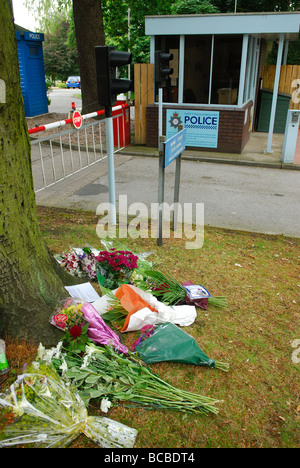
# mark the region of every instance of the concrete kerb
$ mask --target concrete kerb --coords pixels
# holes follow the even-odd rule
[[[227,164],[243,166],[281,169],[296,170],[300,170],[300,165],[283,163],[281,159],[284,134],[274,134],[273,139],[273,149],[272,153],[266,153],[265,149],[267,145],[268,134],[257,132],[253,132],[241,154],[227,153],[221,153],[213,151],[185,150],[182,154],[182,160],[222,164]],[[133,143],[130,147],[122,148],[119,153],[126,154],[133,156],[152,157],[158,157],[158,149],[155,147],[148,147],[144,145],[134,145],[134,135],[132,135]]]
[[[254,167],[271,168],[293,170],[300,170],[300,165],[288,164],[280,161],[276,162],[258,161],[252,161],[244,159],[238,159],[236,154],[231,157],[226,157],[202,156],[200,152],[193,151],[194,155],[188,154],[184,152],[182,155],[182,160],[203,162],[221,164],[241,165],[245,166]],[[119,150],[118,154],[128,155],[132,156],[158,158],[158,150],[154,148],[145,147],[144,152],[140,146],[136,151],[133,146]]]

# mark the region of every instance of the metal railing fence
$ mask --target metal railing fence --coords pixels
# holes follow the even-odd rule
[[[54,185],[99,162],[107,158],[106,149],[106,131],[105,126],[104,111],[100,111],[90,114],[82,115],[82,126],[78,129],[73,127],[63,131],[64,126],[72,123],[72,119],[52,123],[35,128],[29,129],[29,135],[31,136],[31,151],[33,178],[36,193]],[[113,108],[114,138],[115,152],[120,151],[123,147],[120,143],[124,144],[125,140],[125,126],[124,109],[129,107],[126,103]],[[44,132],[44,136],[36,138],[32,137],[33,134],[41,133]],[[89,123],[88,119],[95,119]],[[102,115],[103,119],[99,120]]]

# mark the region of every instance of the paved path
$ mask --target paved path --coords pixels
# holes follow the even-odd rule
[[[72,107],[72,102],[74,102],[78,110],[81,110],[82,102],[80,97],[81,93],[81,89],[65,88],[51,88],[49,94],[49,98],[51,102],[48,108],[49,112],[60,113],[68,115],[68,113]]]

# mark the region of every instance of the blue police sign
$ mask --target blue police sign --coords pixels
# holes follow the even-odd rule
[[[185,128],[171,137],[165,142],[164,143],[164,167],[166,167],[184,151],[186,144],[186,130]]]
[[[28,31],[24,31],[24,37],[25,41],[31,40],[42,41],[43,43],[44,39],[44,35],[43,33],[39,33]]]
[[[219,116],[219,111],[178,110],[167,109],[167,118],[166,137],[168,138],[177,132],[178,125],[183,125],[187,132],[186,137],[186,146],[197,147],[217,148],[218,144]]]

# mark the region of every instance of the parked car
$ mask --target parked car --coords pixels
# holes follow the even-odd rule
[[[66,82],[67,88],[80,88],[81,86],[80,76],[69,76]]]

